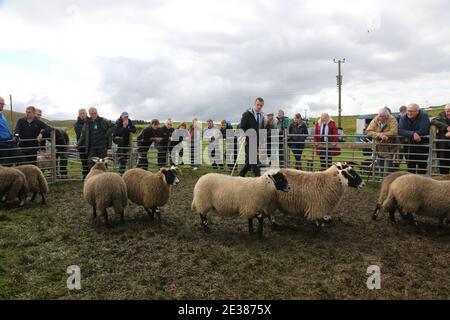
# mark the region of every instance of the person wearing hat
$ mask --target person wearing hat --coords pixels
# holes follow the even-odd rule
[[[161,129],[159,127],[159,119],[153,119],[150,126],[142,130],[137,139],[139,159],[137,167],[148,171],[148,152],[150,148],[153,143],[158,144],[162,141]]]
[[[119,172],[121,175],[125,172],[126,166],[130,152],[131,135],[136,132],[136,128],[133,124],[129,117],[128,112],[123,112],[119,118],[116,122],[116,128],[115,128],[113,141],[118,145],[117,153],[119,162]]]

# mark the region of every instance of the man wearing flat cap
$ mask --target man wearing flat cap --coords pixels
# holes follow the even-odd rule
[[[136,133],[136,128],[133,124],[129,117],[128,112],[123,112],[119,118],[116,122],[116,128],[115,128],[113,141],[117,144],[118,148],[117,153],[119,161],[119,173],[122,175],[125,171],[130,152],[130,146],[132,133]]]

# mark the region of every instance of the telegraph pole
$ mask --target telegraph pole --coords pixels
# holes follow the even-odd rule
[[[345,63],[345,58],[341,60],[333,59],[333,62],[338,64],[338,75],[336,76],[337,80],[338,94],[338,127],[342,127],[341,124],[341,118],[342,108],[341,101],[342,85],[343,81],[342,81],[341,64]]]

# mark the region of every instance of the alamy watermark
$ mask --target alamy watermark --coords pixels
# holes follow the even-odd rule
[[[369,290],[380,290],[381,288],[381,270],[379,266],[375,265],[372,265],[367,268],[367,274],[370,274],[369,278],[368,278],[366,283]]]
[[[80,267],[76,265],[72,265],[67,268],[66,273],[70,275],[67,279],[67,288],[70,290],[81,290],[81,271]]]

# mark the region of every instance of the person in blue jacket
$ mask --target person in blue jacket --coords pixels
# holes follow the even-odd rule
[[[430,120],[428,115],[424,110],[423,112],[417,104],[413,103],[407,107],[407,111],[405,115],[401,116],[398,130],[399,134],[402,138],[402,143],[405,144],[406,156],[408,172],[416,174],[427,174],[427,164],[429,153]]]

